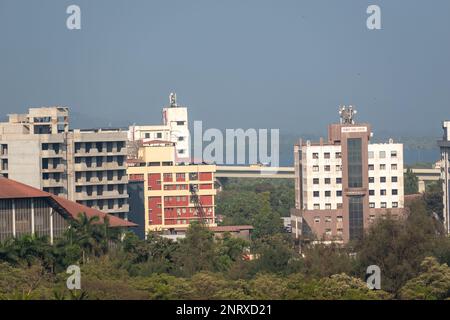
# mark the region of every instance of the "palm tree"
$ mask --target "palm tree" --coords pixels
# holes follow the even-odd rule
[[[120,234],[115,230],[110,227],[109,220],[106,216],[102,224],[98,224],[99,218],[98,216],[89,217],[84,213],[80,213],[77,220],[70,221],[69,229],[66,236],[71,244],[77,243],[82,248],[82,259],[83,263],[87,263],[89,255],[99,256],[108,252],[110,244],[119,240]]]
[[[12,264],[16,264],[18,261],[17,249],[15,245],[15,239],[11,238],[1,242],[0,243],[0,261],[4,261],[9,263]]]

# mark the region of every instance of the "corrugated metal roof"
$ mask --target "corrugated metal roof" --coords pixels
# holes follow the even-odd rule
[[[93,208],[90,208],[81,204],[69,200],[40,190],[22,183],[6,178],[0,177],[0,199],[18,199],[41,198],[47,198],[55,203],[74,219],[78,219],[79,213],[86,213],[87,217],[99,216],[99,223],[103,223],[105,217],[108,217],[110,226],[113,227],[133,227],[138,226],[131,222],[127,221]]]

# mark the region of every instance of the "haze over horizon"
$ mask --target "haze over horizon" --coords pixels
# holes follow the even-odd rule
[[[224,128],[280,128],[282,133],[324,135],[327,123],[338,121],[337,109],[340,104],[353,105],[358,109],[357,120],[371,123],[376,134],[400,136],[441,136],[441,120],[450,119],[450,18],[450,2],[445,0],[425,1],[347,0],[338,2],[321,0],[247,1],[133,1],[101,0],[97,1],[77,0],[66,1],[44,0],[33,2],[21,0],[1,0],[0,5],[0,84],[2,91],[0,102],[0,119],[11,113],[23,113],[30,107],[64,105],[70,107],[74,120],[72,127],[113,126],[126,126],[133,123],[156,124],[161,121],[161,107],[167,103],[170,91],[177,91],[179,103],[190,108],[190,121],[202,120],[205,127]],[[382,11],[382,30],[369,31],[366,27],[366,9],[369,4],[378,4]],[[82,30],[73,31],[66,29],[66,8],[72,4],[80,5],[82,14]]]

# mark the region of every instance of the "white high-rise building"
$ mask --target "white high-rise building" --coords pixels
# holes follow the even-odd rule
[[[187,108],[177,104],[176,95],[175,93],[170,93],[170,106],[163,108],[163,125],[170,127],[170,141],[176,143],[176,154],[178,161],[184,161],[189,162],[190,158],[190,148],[189,144],[190,138],[190,134],[188,124],[188,115]]]
[[[128,133],[128,139],[130,142],[159,140],[164,141],[169,141],[175,143],[176,149],[176,156],[177,162],[190,162],[190,134],[188,124],[188,115],[187,108],[177,104],[176,95],[175,93],[171,93],[169,99],[169,106],[163,108],[162,114],[163,124],[161,125],[136,125],[130,126]]]
[[[404,215],[403,167],[403,145],[392,141],[386,143],[370,144],[371,128],[368,123],[355,123],[353,117],[355,110],[351,107],[345,107],[340,110],[341,122],[336,124],[330,124],[328,128],[328,140],[320,139],[320,142],[301,141],[294,147],[295,163],[295,207],[292,211],[292,232],[296,238],[316,239],[320,241],[345,243],[351,240],[360,238],[364,230],[370,226],[377,218],[381,218],[389,213],[395,218],[399,218]]]
[[[450,186],[450,121],[443,121],[443,128],[444,132],[442,140],[438,141],[438,146],[440,147],[441,159],[440,167],[441,169],[441,175],[443,194],[443,211],[444,223],[447,233],[450,233],[450,194],[449,190]]]

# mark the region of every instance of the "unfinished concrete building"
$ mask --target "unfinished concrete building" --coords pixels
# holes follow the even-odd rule
[[[9,122],[0,123],[0,175],[12,179],[93,208],[121,217],[126,219],[129,210],[127,189],[126,160],[127,153],[126,148],[127,134],[126,130],[108,128],[107,129],[69,130],[69,111],[67,107],[48,107],[44,108],[31,108],[27,114],[15,114],[9,115]]]

